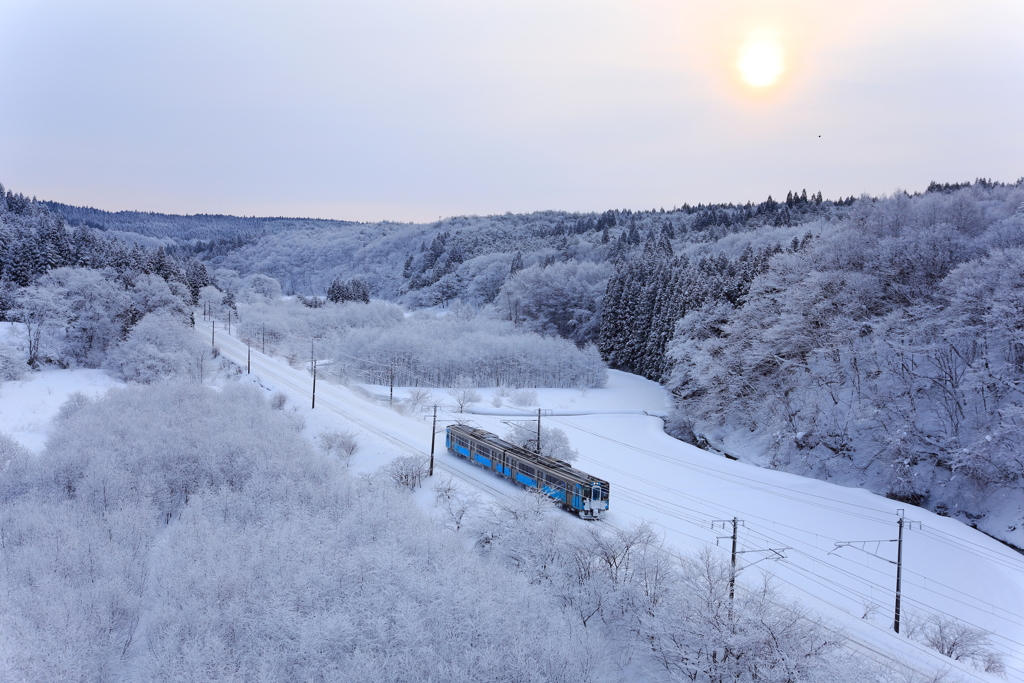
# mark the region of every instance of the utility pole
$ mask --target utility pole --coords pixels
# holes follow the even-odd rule
[[[262,323],[262,353],[265,354],[265,323],[266,322]]]
[[[905,519],[905,509],[898,509],[898,535],[896,539],[890,539],[863,541],[844,541],[835,543],[835,548],[828,554],[831,554],[844,547],[852,547],[896,566],[896,583],[893,628],[896,633],[900,633],[902,586],[902,577],[903,533],[905,528],[912,529],[915,523],[921,529],[921,522]],[[897,543],[897,560],[893,561],[877,553],[881,543],[891,543]],[[874,544],[874,552],[867,549],[868,544]]]
[[[227,331],[229,335],[231,331],[231,314],[232,312],[230,308],[228,309],[227,326]]]
[[[538,408],[537,415],[537,454],[540,455],[541,453],[541,410],[542,409]]]
[[[315,401],[316,379],[316,374],[317,366],[316,361],[314,358],[312,361],[312,400],[311,409],[315,409]]]
[[[731,539],[731,568],[729,584],[729,598],[731,602],[734,598],[735,590],[735,580],[737,573],[738,533],[738,526],[744,522],[735,517],[730,520],[716,520],[712,522],[712,529],[714,529],[716,524],[721,524],[724,529],[727,524],[731,524],[732,532],[730,536],[726,536],[718,537],[719,540],[724,539]]]
[[[745,523],[735,517],[730,520],[712,520],[712,530],[719,524],[724,528],[731,524],[731,534],[727,536],[721,536],[717,539],[731,539],[731,568],[729,584],[729,598],[731,603],[734,599],[735,593],[735,581],[739,572],[766,559],[775,560],[787,559],[784,553],[791,547],[738,550],[738,528]],[[742,567],[737,568],[738,554],[751,553],[765,553],[763,557]]]
[[[215,319],[211,323],[211,346],[215,351]]]
[[[437,413],[437,405],[433,405],[433,419],[431,439],[430,460],[428,476],[433,476],[436,433]]]
[[[251,374],[251,344],[247,341],[247,374]]]
[[[901,611],[901,582],[904,518],[901,513],[898,523],[897,556],[897,567],[895,597],[894,626],[895,633],[899,634]]]
[[[729,595],[730,601],[734,601],[737,557],[738,527],[739,520],[735,516],[732,520],[731,555],[731,568],[729,590]]]

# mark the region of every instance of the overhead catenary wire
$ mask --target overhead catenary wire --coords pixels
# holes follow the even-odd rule
[[[662,460],[671,461],[677,461],[676,464],[685,468],[701,471],[712,476],[716,474],[712,472],[706,472],[707,469],[697,465],[679,462],[677,458],[671,458],[647,449],[640,448],[584,428],[570,422],[556,418],[549,418],[550,420],[561,423],[574,429],[578,429],[587,433],[617,444],[635,451],[642,452]],[[826,561],[816,558],[810,556],[805,553],[800,553],[809,559],[827,566],[835,571],[842,573],[863,583],[881,589],[885,588],[874,584],[867,580],[842,569]],[[918,605],[933,613],[941,614],[950,618],[958,619],[956,617],[914,598],[910,598],[908,602]],[[1024,648],[1024,644],[1018,642],[994,632],[993,637],[1019,647]],[[818,503],[810,503],[823,508],[841,512],[845,512],[834,506],[816,504]],[[970,606],[968,603],[950,596],[942,596],[948,599]],[[986,630],[963,619],[958,620],[968,625],[982,630]],[[778,540],[766,535],[761,535],[765,540],[771,542],[775,542]],[[979,599],[978,602],[983,603],[993,608],[998,608],[994,604]],[[1003,619],[1008,622],[1019,626],[1018,621],[1011,619]],[[666,487],[656,484],[652,484],[664,490],[671,490]],[[824,578],[827,583],[837,586],[839,585]],[[767,490],[762,487],[757,486],[752,487],[763,491]],[[814,581],[820,586],[828,587],[818,581]],[[873,521],[882,521],[870,517],[864,516]],[[1004,618],[997,614],[991,613],[997,618]],[[809,496],[820,497],[815,494],[804,494]],[[861,508],[872,509],[865,506],[856,506]],[[977,544],[972,544],[980,548],[984,547]],[[745,479],[745,477],[737,476],[738,479]],[[800,572],[806,572],[806,570],[801,568]],[[792,498],[791,496],[783,495],[787,498]],[[728,477],[718,477],[724,479]],[[1011,568],[1017,569],[1011,565]]]
[[[700,515],[700,511],[693,508],[678,505],[655,496],[651,496],[649,492],[640,492],[617,484],[615,488],[630,497],[647,498],[655,500],[663,504],[673,505],[681,509],[668,516],[681,521],[701,527],[707,522]],[[799,496],[808,496],[818,498],[823,498],[822,496],[818,496],[804,492],[795,491],[787,487],[771,484],[765,484],[768,486],[783,490],[787,493],[781,493],[767,489],[759,484],[764,482],[758,482],[742,475],[728,475],[719,477],[724,480],[743,485],[742,480],[755,483],[750,488],[764,491],[787,498],[795,500],[800,500]],[[671,462],[683,467],[687,467],[687,463],[679,462],[678,458],[667,458],[649,450],[636,447],[589,430],[578,427],[578,426],[556,418],[550,418],[555,421],[594,435],[633,450],[646,453],[654,457]],[[420,455],[424,455],[418,448],[393,437],[389,434],[370,425],[364,421],[353,418],[350,414],[345,413],[350,419],[385,439],[399,445],[403,448],[416,452]],[[878,522],[884,521],[861,513],[852,512],[843,510],[834,506],[826,505],[813,502],[809,504],[818,505],[824,509],[829,509]],[[788,565],[796,571],[807,576],[808,580],[819,585],[832,584],[833,588],[839,585],[834,582],[827,579],[817,580],[807,573],[806,569],[792,565]],[[701,539],[671,527],[664,527],[667,529],[698,541],[707,543],[707,539]],[[475,486],[482,486],[502,495],[492,487],[487,485],[475,478],[465,479],[470,482]],[[711,476],[715,476],[715,472],[707,471],[710,468],[705,468],[698,465],[694,465],[689,468],[700,471]],[[656,482],[645,481],[644,483],[655,486],[679,496],[679,492],[675,491],[666,487],[660,486]],[[647,509],[655,510],[664,516],[666,513],[665,508],[646,505]],[[848,504],[855,507],[876,512],[884,513],[884,511],[855,504]],[[288,383],[291,388],[300,391],[306,391],[307,387],[296,384]],[[704,501],[699,501],[699,504],[724,509],[722,506]],[[802,592],[808,592],[804,589],[788,581],[784,582]],[[341,412],[341,408],[335,405],[335,409]],[[796,529],[798,528],[789,525],[781,525]],[[454,473],[461,478],[466,478],[458,473]],[[776,524],[773,520],[767,520],[769,523]],[[803,556],[811,557],[805,553],[800,552]],[[681,510],[688,511],[696,514],[689,514]],[[827,603],[819,596],[814,596],[818,599],[820,599]],[[946,614],[940,610],[937,610],[938,613]],[[348,399],[346,402],[352,401],[354,399]],[[839,609],[843,609],[837,606],[833,605]],[[223,337],[219,340],[223,342]],[[977,545],[972,542],[971,545]],[[916,603],[916,600],[910,600]],[[929,607],[920,603],[927,608]],[[770,537],[762,535],[766,538]],[[870,584],[870,582],[864,582]]]
[[[817,558],[811,556],[806,553],[800,552],[801,555],[812,561],[823,565],[833,570],[876,590],[888,592],[888,588],[870,581],[870,580],[847,571],[827,561]],[[655,452],[633,446],[619,441],[592,431],[581,428],[574,424],[567,421],[549,416],[549,420],[563,424],[572,428],[580,430],[616,443],[630,447],[634,450],[644,452],[655,456],[660,455]],[[607,464],[604,464],[603,467],[628,475],[632,478],[643,482],[647,484],[677,495],[687,495],[678,491]],[[986,605],[990,608],[988,611],[995,617],[1011,624],[1020,625],[1020,623],[1014,619],[1005,617],[995,612],[999,607],[990,603],[979,599],[975,599],[977,603]],[[660,514],[665,515],[690,523],[695,523],[695,516],[682,516],[661,508],[656,509]],[[977,607],[957,598],[950,596],[943,595],[944,598],[954,601],[969,607]],[[783,536],[803,545],[811,545],[801,539],[797,539],[789,534],[780,534]],[[768,542],[773,543],[779,540],[765,534],[761,536]],[[715,504],[710,504],[704,501],[704,504],[712,507],[716,507],[721,510],[726,510],[726,507]],[[887,574],[876,568],[868,566],[870,570],[883,575],[889,578]],[[679,533],[690,538],[694,538],[692,535],[684,533],[677,529],[672,529],[675,533]],[[840,585],[826,579],[825,581],[833,587],[833,590]],[[858,593],[858,598],[870,600],[870,597],[862,593]],[[1001,636],[1000,640],[1006,640],[1015,645],[1020,645],[1016,642]],[[908,601],[917,604],[924,605],[924,603],[912,598]],[[967,621],[961,619],[959,620],[975,628],[979,627]],[[698,515],[702,512],[691,508],[685,508]],[[621,490],[625,487],[621,484],[616,484],[616,490]],[[784,524],[782,525],[802,532],[799,528]],[[914,582],[908,582],[908,585],[920,587],[920,585]],[[820,582],[814,582],[823,587],[829,587]],[[836,510],[835,506],[821,506]],[[927,579],[924,575],[915,572],[915,574]],[[775,525],[774,520],[765,520]],[[650,492],[642,495],[651,496]],[[960,591],[961,594],[967,596],[967,594]],[[662,500],[663,504],[669,502]],[[820,549],[815,546],[815,551]],[[652,509],[648,506],[643,506],[649,509]],[[811,502],[815,505],[819,504]],[[951,615],[945,614],[953,618]],[[932,610],[935,608],[928,608]]]
[[[628,449],[648,455],[657,459],[719,479],[742,485],[788,499],[808,503],[802,498],[814,498],[834,502],[834,500],[817,494],[797,491],[781,485],[762,482],[739,474],[725,474],[697,464],[685,462],[680,459],[636,446],[604,435],[555,417],[549,417],[548,419],[603,439]],[[852,512],[830,505],[819,503],[819,507],[861,517],[873,521],[887,523],[888,519]],[[890,516],[891,512],[854,503],[843,503],[844,505]]]

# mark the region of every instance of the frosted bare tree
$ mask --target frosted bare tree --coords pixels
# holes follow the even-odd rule
[[[457,380],[454,387],[449,389],[447,393],[451,396],[460,413],[463,413],[466,407],[470,404],[481,400],[480,394],[472,385],[471,378],[464,376],[460,376]]]

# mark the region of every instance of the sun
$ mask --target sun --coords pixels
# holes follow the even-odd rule
[[[782,47],[778,40],[772,36],[764,35],[756,35],[750,37],[741,45],[736,65],[744,82],[755,88],[765,88],[776,83],[784,69],[784,56]]]

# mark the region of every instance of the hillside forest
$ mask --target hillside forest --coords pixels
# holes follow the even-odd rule
[[[930,185],[925,192],[830,200],[803,190],[755,204],[693,205],[654,210],[455,217],[429,224],[367,223],[297,219],[116,213],[38,201],[7,191],[0,202],[0,308],[5,319],[23,322],[29,331],[29,363],[116,367],[141,379],[163,371],[140,362],[140,348],[159,350],[167,365],[201,372],[200,352],[160,338],[155,321],[168,318],[188,324],[194,305],[230,309],[244,334],[299,362],[319,349],[344,361],[330,368],[337,378],[396,385],[601,386],[604,365],[663,382],[675,398],[665,427],[679,438],[769,467],[863,487],[961,519],[1005,541],[1021,544],[1021,532],[1008,514],[1024,476],[1021,421],[1024,417],[1024,184],[982,181]]]

